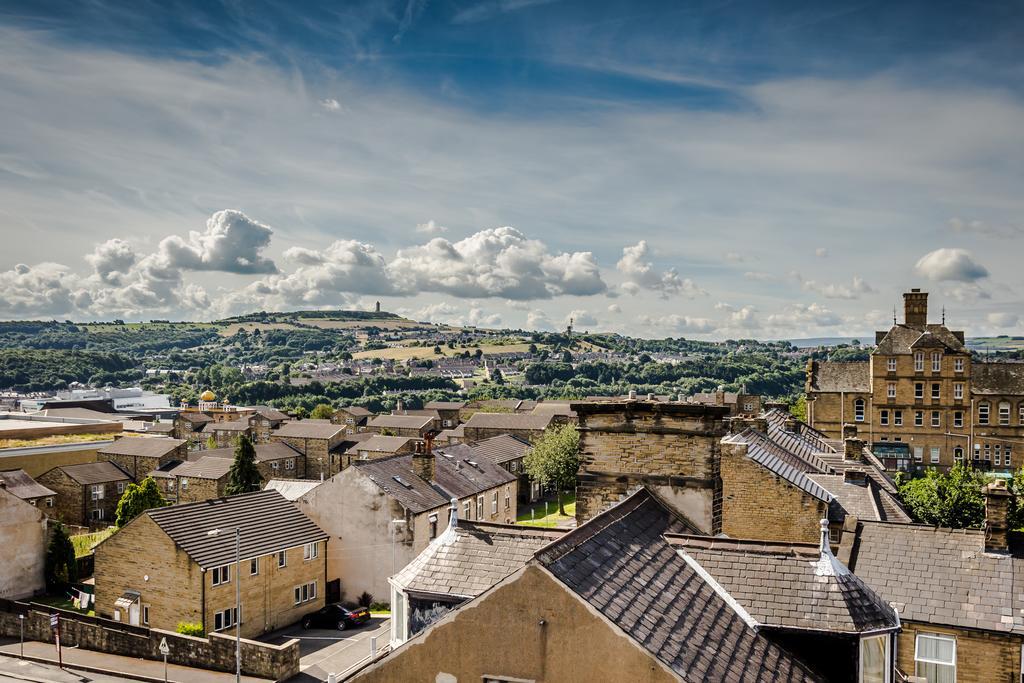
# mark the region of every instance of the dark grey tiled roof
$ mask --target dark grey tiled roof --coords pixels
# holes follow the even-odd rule
[[[815,467],[784,449],[756,430],[748,429],[741,433],[727,437],[724,441],[732,443],[743,443],[747,445],[747,456],[770,471],[819,500],[827,503],[832,500],[832,495],[812,480],[807,475],[816,471]]]
[[[248,418],[244,418],[236,421],[218,422],[209,426],[206,430],[233,432],[243,432],[251,429]]]
[[[975,362],[971,368],[971,393],[983,395],[999,395],[1020,396],[1024,395],[1024,363],[998,362],[991,363],[983,362]]]
[[[20,469],[10,470],[0,471],[0,482],[4,483],[7,491],[17,497],[23,499],[30,499],[47,496],[56,496],[55,492],[37,482],[24,471]]]
[[[862,520],[891,521],[909,523],[911,519],[889,492],[881,488],[870,476],[864,468],[867,481],[865,486],[847,482],[844,474],[833,475],[812,473],[806,476],[834,496],[834,505],[830,507],[829,517],[831,521],[842,521],[848,513]]]
[[[265,406],[249,406],[248,409],[253,410],[258,414],[271,421],[285,421],[290,419],[288,415],[271,407]]]
[[[146,512],[157,525],[203,569],[234,562],[235,556],[235,529],[240,528],[240,552],[242,560],[265,555],[326,539],[327,535],[292,503],[274,489],[155,509]],[[208,532],[214,529],[220,529],[218,536],[209,536]]]
[[[177,477],[209,479],[216,480],[226,476],[234,461],[229,458],[207,455],[196,460],[181,463],[168,473]]]
[[[892,327],[881,340],[873,353],[881,355],[906,355],[912,353],[915,348],[940,348],[953,352],[965,351],[965,347],[958,337],[945,326],[936,324],[928,324],[924,328],[910,327],[903,324],[899,324]]]
[[[436,415],[417,415],[401,414],[399,415],[382,415],[376,416],[370,419],[367,424],[367,428],[414,429],[422,429],[429,426],[433,420],[437,419]]]
[[[465,429],[476,428],[543,431],[549,426],[554,418],[553,414],[542,414],[494,413],[476,412],[464,424]]]
[[[1024,559],[1003,555],[985,553],[984,530],[955,530],[919,525],[864,521],[858,523],[856,534],[843,533],[843,545],[853,542],[849,565],[852,570],[888,602],[895,603],[902,619],[961,627],[1006,632],[1024,633],[1024,618],[1021,582],[1024,577]]]
[[[267,442],[269,443],[253,444],[257,462],[277,460],[302,456],[302,453],[283,442]],[[209,457],[223,459],[233,459],[235,454],[235,447],[225,447],[194,452],[189,455],[199,455],[199,457]]]
[[[826,452],[835,450],[825,434],[798,420],[799,435],[802,442],[815,452]],[[772,408],[763,413],[769,425],[769,436],[777,430],[784,430],[786,422],[793,417],[789,413],[777,408]]]
[[[691,527],[643,490],[561,538],[537,554],[537,560],[580,598],[590,604],[638,644],[687,681],[764,682],[822,680],[801,661],[748,626],[738,613],[665,540],[664,533],[687,533]]]
[[[424,405],[425,409],[442,410],[460,410],[466,406],[466,402],[456,401],[431,401]]]
[[[494,463],[501,464],[524,457],[531,444],[515,436],[507,434],[502,434],[470,444],[475,454],[480,457]]]
[[[760,625],[778,628],[810,629],[838,633],[856,633],[898,627],[898,619],[891,607],[831,555],[823,555],[815,545],[710,538],[705,536],[669,536],[667,541],[682,554],[693,559]]]
[[[130,479],[129,475],[110,461],[98,462],[63,466],[58,468],[79,484],[88,485],[126,480]]]
[[[309,420],[292,421],[282,424],[280,428],[272,432],[272,435],[283,437],[317,439],[329,440],[339,433],[345,431],[345,426],[332,424],[328,422],[314,422]]]
[[[123,437],[112,444],[99,449],[99,453],[130,455],[159,458],[175,450],[186,442],[182,440],[159,437],[152,438],[144,437]]]
[[[157,423],[150,423],[147,425],[146,432],[161,433],[172,433],[174,429],[174,422],[162,421]]]
[[[393,453],[404,447],[413,439],[409,437],[389,436],[374,434],[369,438],[362,440],[349,449],[349,453],[355,454],[361,451],[371,451]]]
[[[522,567],[533,558],[534,553],[564,534],[562,530],[510,525],[493,524],[460,520],[455,528],[450,527],[392,579],[408,591],[468,598],[475,597]]]
[[[814,366],[814,371],[811,377],[811,389],[826,392],[844,392],[865,393],[870,392],[870,369],[868,361],[837,362],[829,361],[817,361]]]

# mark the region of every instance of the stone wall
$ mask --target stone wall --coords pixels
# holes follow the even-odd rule
[[[4,605],[8,610],[0,609],[0,635],[19,638],[19,612],[26,615],[24,626],[26,639],[53,643],[54,637],[49,622],[49,613],[61,613],[61,645],[132,657],[162,661],[158,646],[165,637],[171,650],[166,661],[178,665],[229,672],[235,671],[235,639],[224,635],[212,634],[205,638],[186,636],[167,630],[132,627],[96,617],[87,617],[71,612],[38,606],[31,608],[21,602]],[[299,674],[299,640],[292,639],[279,646],[243,639],[241,643],[242,674],[282,681]]]
[[[0,598],[17,599],[28,597],[44,589],[44,570],[47,535],[47,522],[42,510],[22,500],[4,489],[0,489],[0,547],[5,548],[3,558],[0,562]]]
[[[517,429],[510,429],[483,427],[464,427],[464,442],[476,442],[496,436],[507,434],[514,436],[530,443],[536,442],[544,434],[546,430]]]
[[[915,675],[915,654],[916,634],[921,633],[956,637],[956,683],[989,683],[1016,682],[1021,680],[1021,649],[1024,639],[1020,635],[1001,634],[977,630],[960,629],[936,626],[915,622],[903,621],[903,629],[898,638],[897,655],[897,666],[904,674]]]
[[[230,477],[226,474],[219,479],[210,479],[206,478],[175,476],[177,503],[186,503],[203,501],[224,496],[224,491]],[[187,479],[187,486],[182,485],[182,479]]]
[[[815,543],[820,543],[820,520],[827,517],[827,504],[813,497],[747,457],[747,444],[723,443],[721,456],[722,504],[722,532],[734,538],[758,539],[768,541]]]
[[[61,468],[55,468],[35,478],[38,482],[56,493],[55,505],[51,512],[52,516],[66,524],[78,526],[107,526],[116,519],[116,509],[122,493],[118,493],[118,483],[126,487],[129,482],[127,478],[119,482],[103,482],[103,497],[94,501],[91,496],[91,485],[83,485],[72,479]],[[102,510],[101,521],[93,520],[93,510]]]

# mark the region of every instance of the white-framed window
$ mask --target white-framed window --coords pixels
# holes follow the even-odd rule
[[[51,508],[54,506],[54,498],[52,497],[48,497],[45,502],[46,506],[46,507]]]
[[[860,638],[859,667],[859,683],[891,683],[890,648],[890,637],[886,635],[874,636]]]
[[[516,473],[518,469],[518,462],[514,460],[509,463],[510,467],[509,468],[511,473]]]
[[[887,372],[895,372],[897,368],[897,360],[894,356],[887,359]]]
[[[923,417],[924,414],[923,411],[915,411],[914,416],[914,426],[923,426],[924,422]]]
[[[923,389],[924,385],[921,381],[914,384],[914,395],[915,399],[923,399],[924,390]]]
[[[963,427],[963,411],[954,411],[953,418],[954,427]]]
[[[880,410],[880,425],[889,425],[889,410]]]
[[[1010,425],[1010,411],[1011,407],[1010,402],[999,402],[998,410],[999,425]]]
[[[142,623],[146,625],[150,624],[150,605],[146,604],[142,604]]]
[[[278,567],[283,568],[287,566],[287,551],[283,550],[278,552]]]
[[[896,384],[892,382],[887,383],[887,398],[896,398]]]
[[[933,352],[931,355],[931,367],[933,374],[941,371],[942,354],[938,352]]]
[[[919,633],[916,637],[915,650],[915,675],[926,678],[930,683],[953,683],[956,679],[956,638],[949,636]]]
[[[250,561],[250,575],[255,576],[259,574],[259,558],[251,558]]]
[[[990,404],[987,402],[981,402],[978,406],[978,425],[989,425],[990,408]]]
[[[470,501],[465,501],[463,504],[463,517],[468,520],[472,518],[471,511],[472,513],[472,505]]]
[[[983,449],[984,447],[984,460],[991,461],[991,450],[992,452],[991,444],[985,443]]]
[[[931,427],[941,427],[941,415],[940,411],[932,411],[931,416]]]
[[[318,543],[314,542],[315,543],[309,543],[304,545],[303,552],[303,556],[304,560],[310,560],[314,559],[318,557]]]
[[[933,464],[938,464],[940,461],[940,448],[934,446],[930,448],[930,462]]]
[[[1002,458],[1001,447],[997,444],[994,449],[994,458],[993,463],[995,467],[1002,467]]]
[[[104,498],[105,488],[104,484],[96,484],[91,486],[90,492],[91,496],[91,500],[100,500]]]
[[[217,586],[231,582],[230,581],[230,565],[226,565],[219,567],[214,567],[212,570],[212,585]]]
[[[859,422],[863,422],[865,418],[865,403],[864,399],[859,398],[854,401],[854,405],[855,421]]]
[[[100,521],[104,519],[104,510],[101,508],[95,508],[90,511],[90,516],[92,520]]]
[[[215,632],[229,628],[234,625],[238,615],[237,608],[230,608],[215,613],[214,628]]]
[[[940,399],[941,384],[937,383],[933,383],[931,387],[931,396],[932,400],[936,400]]]
[[[509,510],[511,506],[511,490],[510,485],[505,485],[505,510]]]
[[[915,372],[923,372],[924,368],[924,352],[916,352],[914,356],[914,368]]]
[[[478,520],[482,520],[484,515],[484,496],[481,495],[477,497],[477,501],[476,512]]]
[[[743,408],[744,412],[752,412],[754,408],[753,407],[753,403],[748,401],[743,404]]]
[[[894,426],[903,426],[903,415],[902,410],[894,410]]]
[[[492,510],[491,514],[493,515],[497,514],[498,510],[498,491],[493,491],[492,494],[492,504],[491,506]]]
[[[117,482],[116,487],[116,488],[118,495],[122,495],[123,494],[125,490],[126,484],[125,482]]]
[[[954,372],[963,372],[964,368],[964,358],[954,358]]]
[[[1011,461],[1011,447],[1012,446],[1008,445],[1004,447],[1004,465],[1008,468],[1012,466]]]
[[[294,470],[295,466],[295,464],[294,459],[290,458],[285,461],[285,469],[288,470]]]
[[[953,396],[955,400],[959,400],[963,399],[963,390],[964,386],[963,383],[954,383],[953,388]]]
[[[189,486],[189,482],[188,478],[180,478],[180,486],[182,490],[186,490]]]
[[[923,463],[923,458],[924,446],[914,446],[914,458],[915,462],[919,463]]]
[[[303,584],[294,588],[294,603],[299,604],[316,599],[317,591],[317,583],[315,581],[309,583]]]

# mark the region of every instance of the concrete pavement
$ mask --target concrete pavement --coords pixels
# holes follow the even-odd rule
[[[378,650],[388,644],[390,636],[390,619],[374,616],[369,623],[360,628],[343,631],[324,629],[303,630],[298,624],[260,638],[261,641],[279,644],[293,638],[300,639],[300,676],[291,679],[290,683],[301,683],[326,680],[329,673],[339,673],[358,663],[371,655],[371,638],[376,637]]]
[[[126,683],[134,683],[134,679],[103,675],[71,669],[60,669],[55,665],[48,665],[4,656],[0,656],[0,683]]]

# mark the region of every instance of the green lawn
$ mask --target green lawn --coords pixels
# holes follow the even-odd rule
[[[520,509],[516,522],[520,524],[545,527],[556,527],[561,522],[566,522],[575,518],[575,493],[564,495],[566,516],[559,514],[557,501],[540,502]]]
[[[76,557],[82,557],[91,553],[92,547],[108,537],[116,531],[115,526],[108,529],[93,533],[76,535],[69,537],[75,550]]]
[[[33,602],[67,610],[74,611],[91,616],[96,616],[93,610],[84,611],[75,607],[71,599],[65,595],[47,595],[34,598]]]

